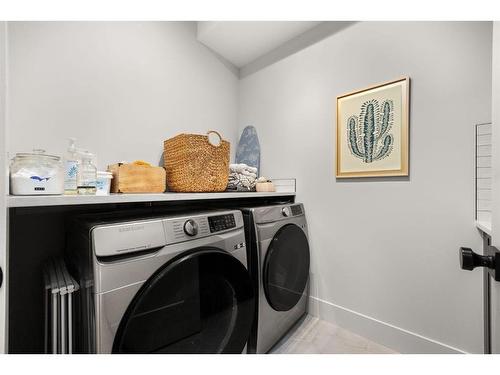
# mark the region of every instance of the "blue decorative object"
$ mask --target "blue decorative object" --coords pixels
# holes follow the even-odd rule
[[[352,155],[361,159],[366,163],[371,163],[374,161],[383,159],[392,153],[394,139],[392,134],[388,134],[393,124],[393,100],[384,100],[380,106],[378,101],[374,99],[363,103],[359,117],[354,115],[347,120],[348,144]],[[382,112],[379,110],[382,106]]]
[[[67,173],[69,177],[74,178],[76,178],[78,170],[77,166],[76,165],[72,165],[69,169]]]
[[[257,176],[259,176],[260,168],[260,146],[257,134],[256,128],[252,126],[248,126],[244,128],[236,150],[235,162],[239,164],[243,163],[249,166],[257,168]]]
[[[37,176],[31,176],[30,178],[32,179],[40,182],[47,181],[51,178],[49,177],[44,178]]]

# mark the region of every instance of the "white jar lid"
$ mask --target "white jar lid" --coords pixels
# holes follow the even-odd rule
[[[41,149],[34,149],[32,153],[16,153],[14,159],[18,159],[16,160],[23,159],[46,160],[48,159],[52,161],[59,161],[62,159],[58,156],[45,154],[45,150]]]

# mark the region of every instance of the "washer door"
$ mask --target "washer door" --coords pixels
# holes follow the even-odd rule
[[[172,260],[160,268],[151,278],[147,280],[133,299],[120,323],[113,345],[113,353],[241,353],[247,342],[254,316],[254,295],[251,280],[246,268],[234,257],[222,250],[213,248],[200,248],[184,254]]]
[[[263,272],[263,284],[266,297],[268,302],[272,308],[278,311],[287,311],[293,308],[298,302],[302,296],[308,281],[310,261],[309,246],[307,238],[303,230],[295,224],[287,224],[279,229],[273,238],[270,244],[264,261]]]

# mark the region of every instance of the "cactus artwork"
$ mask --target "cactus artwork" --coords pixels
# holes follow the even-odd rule
[[[389,156],[393,150],[394,138],[390,132],[393,126],[394,118],[394,106],[393,101],[388,99],[384,100],[380,103],[376,98],[362,103],[359,116],[355,115],[350,116],[347,120],[347,142],[352,155],[360,159],[365,163],[371,163],[375,161],[381,160]]]
[[[395,176],[409,176],[409,90],[410,80],[406,77],[337,96],[336,117],[336,178],[345,178],[386,177]]]

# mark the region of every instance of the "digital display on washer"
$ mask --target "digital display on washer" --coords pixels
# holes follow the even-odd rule
[[[209,224],[211,233],[224,230],[229,229],[236,227],[236,224],[235,219],[233,214],[227,214],[225,215],[221,215],[208,217]]]
[[[303,213],[300,205],[294,205],[296,206],[291,206],[291,211],[293,216],[301,215]]]

